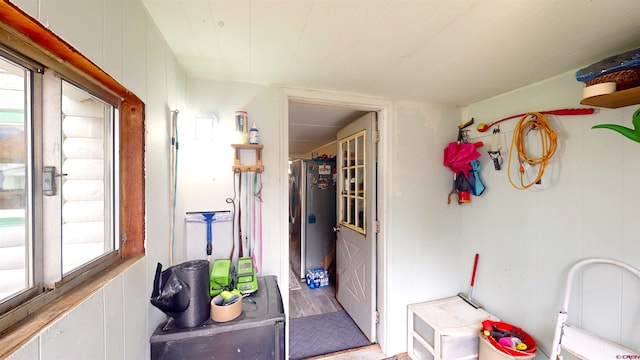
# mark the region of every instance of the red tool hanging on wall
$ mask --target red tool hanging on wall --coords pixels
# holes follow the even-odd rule
[[[586,115],[593,114],[595,110],[594,108],[578,108],[576,109],[562,109],[547,111],[543,111],[539,112],[540,114],[553,115]],[[495,125],[507,120],[524,116],[527,113],[523,113],[507,117],[496,121],[489,124],[483,123],[478,124],[477,131],[482,132],[486,132],[490,128]]]

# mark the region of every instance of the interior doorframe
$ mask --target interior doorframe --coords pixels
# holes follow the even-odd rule
[[[340,93],[327,91],[292,88],[282,88],[282,111],[283,117],[281,129],[281,164],[287,164],[289,151],[288,140],[288,129],[289,119],[288,106],[290,102],[346,108],[362,111],[376,112],[378,117],[379,140],[378,145],[377,178],[378,193],[377,200],[377,209],[379,225],[376,248],[376,300],[379,317],[379,322],[376,329],[378,343],[382,352],[386,354],[388,334],[387,323],[388,278],[383,274],[388,274],[387,267],[387,242],[390,220],[388,209],[390,195],[390,176],[387,170],[391,137],[389,130],[393,121],[391,117],[392,111],[392,103],[390,99],[377,97]],[[280,283],[287,287],[287,291],[281,291],[287,324],[289,320],[289,236],[283,236],[281,240],[281,279]],[[282,219],[288,219],[289,190],[287,181],[281,181],[284,196],[283,203],[288,205],[282,208]],[[289,234],[289,223],[283,220],[281,226],[281,234]],[[288,179],[288,167],[284,165],[282,179]],[[285,333],[286,343],[289,344],[289,327],[285,326]],[[288,346],[285,354],[288,358]]]

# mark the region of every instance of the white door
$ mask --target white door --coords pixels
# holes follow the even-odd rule
[[[360,118],[338,132],[337,187],[337,256],[336,260],[337,274],[337,298],[341,305],[371,342],[376,342],[376,275],[376,235],[375,231],[376,207],[376,113],[372,112]]]

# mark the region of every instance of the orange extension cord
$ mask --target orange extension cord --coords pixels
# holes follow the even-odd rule
[[[557,135],[552,128],[547,118],[539,112],[532,112],[526,114],[520,118],[514,129],[508,160],[508,177],[509,181],[513,187],[519,190],[524,190],[529,188],[541,180],[547,165],[549,161],[555,153],[557,148]],[[541,155],[538,157],[533,157],[528,154],[525,144],[525,138],[531,130],[538,130],[540,135],[541,149]],[[514,147],[516,148],[518,155],[520,181],[520,185],[515,184],[511,177],[511,159],[514,152]],[[524,184],[525,163],[531,166],[538,166],[538,172],[536,178],[528,184]]]

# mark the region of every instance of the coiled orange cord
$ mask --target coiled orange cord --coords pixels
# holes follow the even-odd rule
[[[509,181],[513,187],[519,190],[524,190],[529,188],[541,180],[547,165],[550,160],[555,153],[557,148],[557,135],[546,117],[540,113],[536,112],[532,112],[526,114],[520,118],[514,129],[508,160],[508,168],[511,169],[511,159],[516,147],[519,166],[520,185],[515,184],[511,177],[511,171],[508,171],[508,177]],[[533,157],[528,154],[525,144],[525,137],[531,130],[538,130],[540,135],[541,153],[540,157]],[[524,184],[525,163],[531,166],[538,166],[538,172],[536,178],[528,184]]]

